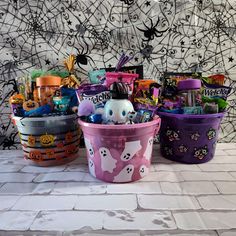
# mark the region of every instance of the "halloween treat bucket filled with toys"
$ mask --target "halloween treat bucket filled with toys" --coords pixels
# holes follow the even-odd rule
[[[79,122],[83,131],[87,153],[89,171],[91,175],[101,180],[108,182],[132,182],[141,179],[149,173],[149,168],[151,163],[153,144],[153,139],[158,130],[160,120],[159,118],[152,121],[138,124],[122,125],[116,125],[94,124],[85,122],[81,120]]]
[[[77,153],[79,149],[79,135],[80,131],[77,122],[77,117],[75,113],[71,115],[52,116],[47,118],[43,117],[29,117],[31,118],[14,117],[12,118],[17,127],[19,133],[23,151],[24,153],[24,158],[30,162],[30,163],[35,164],[42,166],[47,166],[63,164],[71,161],[78,157]]]
[[[108,72],[104,74],[105,80],[98,84],[85,84],[79,87],[77,94],[79,102],[78,113],[80,126],[83,132],[90,174],[99,179],[108,182],[119,183],[132,182],[140,179],[148,174],[151,163],[154,137],[158,133],[160,125],[160,119],[153,110],[143,109],[145,108],[134,110],[134,87],[135,79],[139,75],[120,72]],[[146,100],[143,104],[145,107]]]
[[[192,164],[197,163],[205,163],[212,159],[214,155],[220,128],[220,123],[224,116],[227,104],[226,100],[231,88],[222,85],[222,80],[218,80],[223,76],[215,75],[216,76],[203,77],[175,76],[166,77],[162,93],[162,103],[158,113],[162,120],[160,131],[160,143],[161,153],[165,158],[180,162]]]
[[[80,131],[77,120],[77,114],[73,111],[73,107],[78,107],[78,102],[75,90],[75,78],[71,78],[72,75],[67,72],[49,71],[33,71],[29,77],[29,75],[17,79],[17,83],[19,92],[11,97],[9,101],[12,111],[12,120],[18,130],[25,159],[29,162],[41,166],[47,166],[63,164],[73,160],[78,157],[79,144],[81,131]],[[78,80],[76,85],[79,85]]]

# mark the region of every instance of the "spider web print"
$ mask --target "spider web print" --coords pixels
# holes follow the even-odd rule
[[[9,116],[11,114],[8,102],[9,97],[17,90],[15,82],[16,77],[29,73],[34,69],[64,69],[63,60],[71,53],[76,55],[77,62],[76,67],[77,75],[83,80],[87,80],[87,72],[93,68],[107,68],[115,66],[122,52],[129,53],[134,58],[129,65],[143,65],[145,78],[152,78],[159,81],[162,74],[167,71],[176,72],[200,71],[204,74],[210,74],[219,72],[227,75],[227,85],[233,87],[231,94],[228,99],[229,103],[227,114],[221,125],[220,142],[236,142],[236,102],[235,97],[236,81],[235,77],[236,65],[236,47],[235,43],[236,25],[236,1],[222,0],[130,0],[89,0],[50,0],[46,1],[40,0],[1,0],[0,5],[0,51],[1,55],[0,62],[0,109],[1,115],[0,120],[1,124],[0,131],[0,147],[3,149],[18,148],[19,141],[16,129],[12,126]]]

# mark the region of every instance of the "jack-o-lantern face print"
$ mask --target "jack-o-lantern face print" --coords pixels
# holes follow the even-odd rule
[[[55,153],[54,149],[49,149],[45,151],[47,156],[47,157],[51,159],[55,157]]]
[[[34,138],[31,134],[28,138],[28,145],[32,147],[36,146],[35,145],[35,140],[36,142],[35,138],[35,136]]]
[[[67,132],[69,133],[66,133],[65,138],[65,140],[67,143],[71,142],[73,138],[73,134],[71,132]]]
[[[41,145],[46,147],[51,146],[54,144],[54,139],[56,138],[52,135],[47,134],[40,136],[40,141]]]
[[[27,100],[29,101],[25,101],[23,104],[23,109],[27,111],[33,110],[39,107],[39,104],[36,102],[32,100]]]
[[[43,157],[40,151],[36,150],[32,151],[30,151],[29,154],[29,158],[34,161],[39,161],[37,162],[43,161]]]
[[[77,151],[77,147],[74,145],[70,145],[65,147],[65,151],[66,155],[68,155],[75,154]]]

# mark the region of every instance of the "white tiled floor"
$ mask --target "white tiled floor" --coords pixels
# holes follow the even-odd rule
[[[23,159],[21,151],[0,151],[0,236],[74,236],[78,235],[87,236],[117,235],[122,236],[152,236],[156,235],[165,236],[236,236],[236,144],[218,143],[214,159],[207,163],[198,165],[188,165],[172,162],[161,157],[157,146],[155,147],[153,164],[147,177],[137,182],[125,184],[110,184],[95,179],[88,174],[84,150],[80,150],[80,158],[66,165],[46,168],[27,165]]]

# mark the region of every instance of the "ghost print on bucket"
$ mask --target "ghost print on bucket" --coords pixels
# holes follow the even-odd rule
[[[132,176],[134,172],[134,166],[132,164],[128,164],[130,165],[127,165],[120,171],[118,175],[115,176],[113,182],[128,182],[132,181]]]
[[[88,166],[89,164],[89,171],[92,176],[96,177],[95,170],[95,165],[93,161],[94,160],[89,159],[88,163],[89,161]]]
[[[89,153],[89,155],[92,159],[94,156],[94,150],[91,144],[90,140],[89,140],[85,138],[85,140],[84,138],[86,148],[88,153]]]
[[[102,171],[108,171],[109,173],[113,173],[113,171],[116,167],[117,160],[114,158],[112,156],[109,150],[110,149],[108,149],[104,147],[100,148],[99,147],[99,152],[101,160],[101,167]]]
[[[149,168],[147,166],[143,165],[141,165],[139,169],[139,173],[141,177],[142,178],[148,174],[149,172]]]
[[[142,147],[140,143],[140,140],[135,141],[127,142],[125,144],[125,147],[121,155],[121,160],[123,161],[127,161],[131,160],[138,151],[141,150]]]
[[[90,140],[85,137],[85,143],[87,151],[88,163],[89,171],[91,175],[97,178],[108,182],[121,183],[125,183],[134,181],[144,177],[149,173],[149,168],[151,159],[153,144],[153,136],[149,136],[144,140],[139,140],[128,141],[124,143],[122,138],[116,144],[106,141],[107,146],[102,146],[98,147],[95,140]]]
[[[153,137],[150,137],[148,140],[146,149],[144,153],[144,155],[145,159],[150,160],[152,155],[153,143]]]

